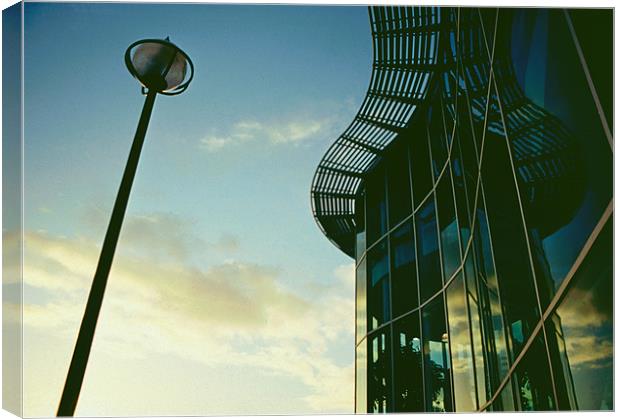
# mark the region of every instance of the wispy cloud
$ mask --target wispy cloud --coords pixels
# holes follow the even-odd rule
[[[298,145],[308,141],[312,141],[325,135],[333,125],[334,121],[333,118],[326,117],[317,119],[304,119],[300,118],[268,123],[254,120],[242,120],[230,126],[225,134],[215,134],[208,135],[200,140],[200,146],[210,152],[215,152],[228,147],[238,146],[244,143],[255,141],[261,141],[264,143],[275,145]]]
[[[97,347],[112,357],[144,358],[154,353],[169,354],[210,367],[240,366],[295,380],[309,390],[298,402],[306,407],[297,412],[348,412],[352,411],[353,364],[343,365],[331,355],[331,347],[344,339],[352,342],[354,305],[350,289],[353,282],[345,283],[346,272],[353,272],[350,266],[338,268],[333,274],[336,286],[343,292],[325,292],[310,299],[287,288],[279,279],[280,271],[275,267],[239,262],[222,263],[205,269],[194,268],[182,257],[163,259],[149,257],[129,247],[144,246],[147,240],[162,253],[183,242],[183,236],[173,221],[164,217],[145,217],[134,219],[125,238],[132,238],[124,246],[120,246],[111,275],[97,333]],[[48,297],[39,301],[30,301],[24,308],[24,323],[30,334],[47,333],[73,342],[98,255],[98,245],[84,239],[55,237],[47,234],[30,232],[25,235],[26,253],[24,279],[27,286]],[[240,244],[233,236],[221,238],[218,243],[224,247],[235,248]]]

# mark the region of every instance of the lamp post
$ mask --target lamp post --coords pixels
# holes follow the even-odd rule
[[[86,306],[56,416],[73,416],[81,389],[108,277],[121,228],[138,162],[154,103],[157,94],[172,95],[179,94],[186,90],[193,77],[193,64],[188,55],[167,40],[149,39],[138,41],[129,46],[125,55],[125,62],[129,71],[142,84],[142,92],[146,97],[127,162],[116,198],[89,294]]]

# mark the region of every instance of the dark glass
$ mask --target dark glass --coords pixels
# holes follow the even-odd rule
[[[367,230],[367,244],[372,244],[383,235],[387,232],[387,210],[386,201],[385,172],[381,167],[367,177],[366,184],[366,208],[367,222],[366,226]]]
[[[480,15],[483,31],[486,42],[486,51],[490,57],[495,49],[495,35],[497,22],[497,18],[498,8],[479,8],[478,11]]]
[[[528,247],[527,237],[520,208],[521,203],[512,167],[511,158],[503,128],[504,120],[500,112],[496,92],[491,99],[488,120],[488,128],[485,139],[482,167],[482,177],[484,198],[492,243],[492,249],[505,319],[509,334],[513,357],[517,356],[525,342],[540,319],[536,289]]]
[[[418,207],[431,190],[433,181],[431,172],[430,155],[428,143],[428,139],[426,135],[412,135],[410,143],[412,182],[415,207]],[[419,127],[422,132],[426,129]]]
[[[356,269],[356,343],[360,341],[367,333],[367,270],[366,257],[363,257]]]
[[[425,301],[442,288],[442,280],[438,244],[436,215],[433,195],[431,195],[427,201],[415,215],[416,235],[416,241],[417,245],[419,282],[421,302]]]
[[[359,260],[366,249],[366,236],[365,213],[365,195],[363,194],[355,200],[355,213],[356,235],[356,260]]]
[[[455,214],[454,199],[450,174],[450,170],[446,170],[443,175],[438,184],[436,193],[438,210],[439,226],[441,241],[444,281],[448,281],[452,275],[460,265],[460,256],[458,227]]]
[[[448,134],[447,128],[444,122],[444,114],[441,100],[436,100],[429,111],[428,120],[428,132],[431,154],[431,160],[435,181],[439,178],[441,172],[447,162],[448,158],[447,140]]]
[[[395,402],[394,411],[399,412],[424,412],[424,407],[422,361],[423,363],[421,341],[419,312],[414,312],[406,317],[395,322],[393,327],[394,339],[394,394]]]
[[[368,390],[368,412],[373,413],[386,413],[392,411],[391,400],[391,376],[390,372],[391,368],[390,363],[390,340],[389,327],[380,330],[368,337],[368,368],[367,372],[368,376],[367,386]]]
[[[391,250],[392,268],[391,272],[392,316],[396,317],[418,307],[418,294],[417,283],[416,262],[412,222],[409,220],[391,234]]]
[[[511,140],[519,183],[528,198],[524,204],[533,245],[535,268],[540,283],[541,303],[546,306],[557,288],[571,268],[587,239],[612,197],[613,160],[612,151],[603,126],[605,119],[599,113],[569,28],[564,10],[544,9],[507,10],[503,19],[509,25],[502,37],[514,66],[505,74],[522,106],[505,105],[510,111],[506,117],[518,121],[509,127],[507,134]],[[596,75],[595,85],[609,108],[612,83],[612,67],[610,55],[613,29],[611,12],[580,9],[568,12],[583,48],[584,56]],[[535,148],[537,152],[536,160],[521,151]],[[524,124],[532,128],[525,130],[519,128]],[[600,18],[593,25],[593,16]]]
[[[356,367],[355,374],[356,378],[355,395],[355,413],[366,413],[368,408],[367,395],[367,384],[368,380],[367,373],[367,343],[364,339],[356,348]]]
[[[448,412],[453,411],[450,384],[450,360],[448,335],[446,327],[443,299],[440,295],[423,308],[423,342],[425,378],[426,411],[433,412]]]
[[[368,331],[373,330],[390,319],[390,304],[388,270],[388,260],[387,241],[383,240],[368,251],[368,270],[367,268],[368,284],[367,290],[368,296]]]
[[[538,411],[555,410],[555,405],[552,384],[552,379],[548,363],[547,353],[541,331],[534,339],[516,368],[515,375],[520,403],[520,410],[527,411]]]
[[[447,289],[446,300],[449,329],[449,333],[454,389],[454,410],[460,412],[471,412],[476,410],[476,389],[471,344],[467,302],[465,294],[465,285],[460,272]]]
[[[397,150],[392,159],[391,163],[388,167],[388,206],[390,226],[394,226],[412,213],[412,202],[409,167],[408,156],[406,150]]]
[[[573,9],[568,11],[574,29],[591,77],[608,124],[613,130],[613,56],[613,11],[610,7],[606,9]]]
[[[562,407],[583,410],[614,410],[613,397],[613,292],[613,262],[612,258],[613,234],[612,222],[608,221],[575,275],[567,292],[556,311],[554,327],[562,338],[565,353],[563,363],[568,364],[569,372],[564,365],[564,380],[556,379],[556,386],[563,386],[569,394],[574,386],[575,406]]]
[[[471,217],[469,213],[469,206],[463,167],[463,162],[461,148],[461,136],[462,125],[461,120],[465,118],[459,117],[459,128],[456,133],[457,137],[453,146],[451,167],[457,217],[458,221],[462,250],[466,247],[470,237],[470,228]],[[473,200],[474,195],[470,196]]]
[[[564,337],[561,320],[557,313],[552,313],[546,321],[546,328],[548,344],[548,349],[551,356],[551,364],[553,371],[556,392],[558,403],[558,410],[577,410],[577,397],[573,380],[572,373],[566,350],[566,343]]]
[[[493,394],[508,371],[508,351],[504,326],[504,317],[499,293],[498,280],[495,271],[487,221],[484,209],[484,201],[480,193],[478,200],[480,205],[477,211],[476,226],[474,237],[474,254],[478,257],[474,261],[477,268],[479,293],[478,293],[484,340],[484,346],[487,359],[487,371],[489,394]]]
[[[513,391],[513,381],[511,378],[506,384],[498,396],[493,403],[493,409],[496,411],[502,411],[506,412],[515,411],[515,407]]]

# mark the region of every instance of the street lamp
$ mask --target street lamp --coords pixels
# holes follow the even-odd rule
[[[127,162],[119,188],[93,280],[58,409],[57,416],[73,416],[76,407],[86,368],[109,273],[113,259],[138,162],[154,103],[157,94],[172,95],[179,94],[186,90],[193,77],[193,64],[188,55],[167,39],[166,40],[148,39],[138,41],[129,46],[125,55],[125,62],[129,71],[142,84],[142,92],[146,97]]]

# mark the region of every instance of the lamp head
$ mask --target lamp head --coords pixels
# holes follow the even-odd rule
[[[186,90],[193,77],[193,64],[188,55],[166,38],[165,40],[155,39],[147,39],[138,41],[129,46],[125,54],[125,62],[129,71],[141,84],[143,88],[167,95],[176,95]]]

